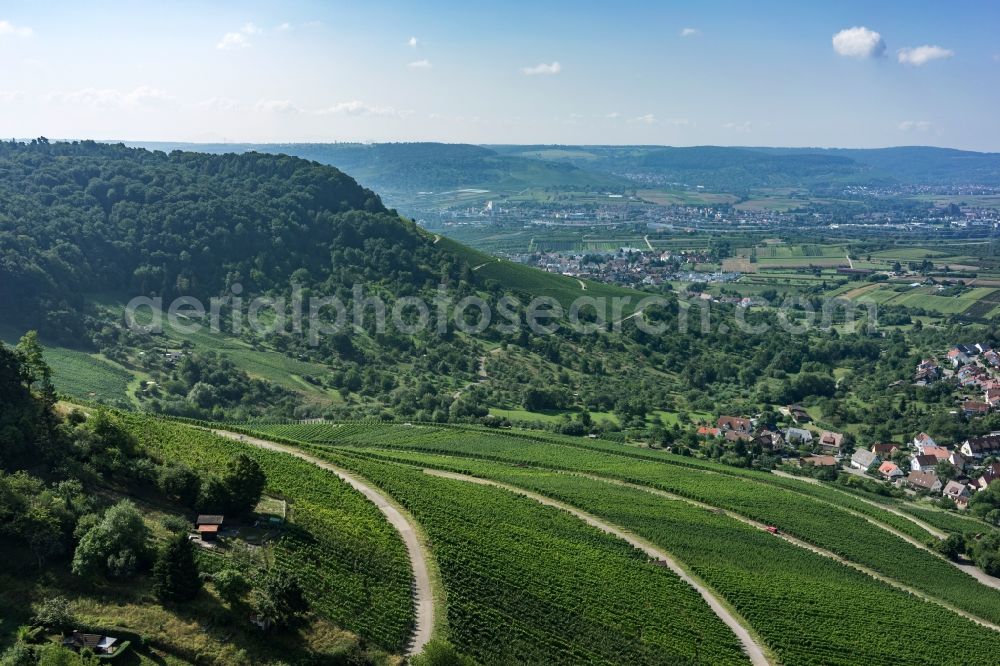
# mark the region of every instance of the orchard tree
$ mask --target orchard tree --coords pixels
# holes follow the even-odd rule
[[[196,597],[201,587],[201,583],[192,544],[186,534],[173,535],[160,551],[154,564],[152,573],[154,594],[162,601],[177,603],[188,601]]]

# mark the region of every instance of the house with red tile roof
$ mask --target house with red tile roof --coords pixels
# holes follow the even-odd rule
[[[904,476],[903,471],[894,463],[890,461],[885,461],[879,466],[878,473],[881,475],[887,480],[891,481]]]

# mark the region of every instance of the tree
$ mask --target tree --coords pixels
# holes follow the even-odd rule
[[[1000,480],[993,480],[988,487],[974,494],[969,502],[969,509],[973,514],[983,518],[995,524],[1000,525]]]
[[[271,568],[259,572],[253,586],[251,601],[259,619],[279,627],[290,627],[301,614],[308,610],[308,604],[297,578],[290,572]]]
[[[24,366],[26,367],[31,385],[39,391],[48,406],[54,405],[56,401],[56,393],[51,381],[52,371],[44,359],[42,347],[38,339],[37,331],[28,331],[20,340],[15,349],[22,357]]]
[[[182,504],[190,507],[194,506],[198,499],[201,486],[201,479],[195,471],[185,465],[177,463],[166,464],[161,468],[158,481],[161,491],[166,495],[176,499]]]
[[[953,464],[946,460],[939,461],[934,469],[938,477],[944,483],[954,478],[957,474],[957,470]]]
[[[24,642],[19,641],[3,652],[0,656],[0,663],[3,666],[37,666],[38,660],[32,647]]]
[[[186,534],[173,535],[161,550],[154,564],[152,575],[153,581],[153,591],[159,600],[173,603],[188,601],[196,597],[201,587],[201,582],[192,544]]]
[[[266,477],[258,462],[245,454],[239,454],[231,463],[227,474],[223,481],[229,495],[229,512],[239,515],[243,515],[251,513],[259,502],[266,484]]]
[[[957,561],[965,551],[966,546],[965,537],[960,534],[951,534],[945,539],[941,541],[937,544],[937,548],[940,553],[952,561]]]
[[[147,541],[150,533],[134,503],[125,500],[108,509],[103,518],[93,527],[84,534],[76,548],[72,564],[72,570],[75,575],[86,577],[101,575],[112,577],[127,577],[136,573],[145,562],[148,556]]]
[[[225,569],[220,571],[212,576],[212,581],[216,589],[222,598],[231,604],[241,599],[250,589],[250,585],[243,573],[235,569]]]

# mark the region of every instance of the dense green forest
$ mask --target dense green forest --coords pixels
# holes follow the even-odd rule
[[[651,335],[630,318],[593,335],[564,327],[550,335],[491,327],[476,335],[437,325],[452,313],[431,310],[428,329],[414,334],[378,329],[371,307],[363,322],[312,342],[287,326],[279,330],[234,330],[224,305],[219,334],[138,333],[123,326],[123,305],[133,296],[229,297],[238,283],[245,294],[284,297],[287,315],[294,283],[308,296],[336,296],[352,309],[355,283],[392,304],[407,296],[435,299],[440,284],[452,300],[476,295],[495,305],[503,294],[516,297],[515,313],[522,323],[529,300],[550,295],[566,305],[583,293],[575,280],[498,261],[427,233],[383,206],[379,198],[336,169],[286,155],[165,153],[92,143],[52,143],[42,140],[0,145],[0,306],[7,340],[35,327],[74,380],[77,395],[122,407],[203,419],[378,417],[430,421],[526,422],[575,434],[612,429],[666,444],[678,440],[697,450],[693,422],[721,412],[755,414],[778,422],[775,407],[798,401],[822,412],[825,426],[851,431],[863,444],[928,430],[951,438],[994,426],[990,419],[968,421],[948,415],[951,397],[935,388],[901,384],[922,356],[971,337],[996,344],[995,331],[954,328],[843,332],[836,326],[816,326],[797,334],[785,332],[774,311],[747,312],[746,323],[767,326],[765,332],[733,334],[726,322],[741,314],[733,304],[715,304],[711,326],[703,332],[684,295],[661,291],[662,304],[645,309],[642,320],[663,325],[667,334]],[[760,452],[712,446],[709,455],[767,464]],[[633,303],[650,294],[592,284],[586,295],[629,297]],[[806,317],[804,305],[787,313],[793,319]],[[817,296],[808,305],[818,310],[822,304]]]

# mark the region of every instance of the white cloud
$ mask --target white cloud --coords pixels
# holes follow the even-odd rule
[[[543,63],[533,66],[522,68],[522,72],[526,75],[554,75],[560,73],[562,69],[561,64],[557,61],[555,61],[550,64]]]
[[[339,115],[362,116],[399,117],[403,117],[413,113],[409,111],[401,111],[389,106],[384,106],[370,105],[358,100],[353,100],[346,102],[342,102],[335,105],[314,111],[315,115]]]
[[[195,109],[217,111],[228,111],[233,110],[239,107],[239,102],[229,98],[210,98],[197,102],[191,106]]]
[[[907,120],[902,122],[898,126],[898,130],[906,132],[910,131],[927,132],[931,127],[931,122],[924,120]]]
[[[615,119],[620,118],[621,114],[617,112],[610,112],[612,113],[608,113],[605,117],[608,119]]]
[[[46,101],[81,107],[88,107],[94,109],[132,109],[140,107],[150,107],[172,102],[174,98],[161,90],[147,86],[141,86],[129,91],[122,91],[114,89],[106,89],[88,88],[67,92],[54,92],[46,96]]]
[[[680,37],[692,37],[699,36],[702,34],[700,30],[696,28],[690,27],[684,27],[680,32]]]
[[[234,50],[249,47],[250,43],[244,34],[231,32],[225,34],[216,46],[217,49],[222,50]]]
[[[752,130],[752,123],[749,121],[745,121],[741,123],[737,122],[728,122],[723,124],[724,129],[730,130],[742,133],[749,132]]]
[[[419,40],[414,36],[411,36],[407,42],[406,42],[408,46],[412,48],[416,48],[419,44]]]
[[[407,67],[414,69],[428,69],[432,68],[432,63],[428,60],[424,59],[422,60],[415,61],[407,64]]]
[[[286,32],[292,30],[292,25],[288,22],[284,22],[274,27],[274,30],[278,32]]]
[[[242,26],[238,32],[231,32],[224,34],[222,38],[215,47],[220,50],[232,50],[245,48],[251,46],[250,42],[246,37],[263,33],[262,29],[251,22],[247,22]]]
[[[403,110],[398,110],[390,106],[369,105],[359,100],[342,102],[326,107],[314,109],[303,108],[286,99],[263,99],[256,103],[255,108],[258,112],[273,114],[299,114],[318,117],[340,115],[358,117],[405,117],[411,115],[413,111]]]
[[[0,101],[5,103],[19,101],[23,100],[26,97],[22,91],[14,90],[0,90]]]
[[[921,66],[933,60],[950,58],[954,55],[954,51],[934,45],[925,45],[917,47],[909,47],[900,49],[897,53],[898,63],[916,66]]]
[[[886,46],[880,34],[865,27],[854,27],[842,30],[833,36],[832,42],[835,52],[842,56],[857,58],[861,59],[879,57],[884,54]]]
[[[29,27],[16,25],[6,20],[0,20],[0,36],[4,36],[8,35],[20,37],[29,37],[33,35],[33,30]]]
[[[641,116],[639,116],[633,119],[636,122],[640,122],[646,124],[654,124],[657,120],[654,114],[648,113]]]
[[[302,112],[301,108],[297,106],[289,100],[278,100],[272,99],[270,100],[262,100],[258,101],[255,107],[257,111],[265,113],[284,114],[294,114]]]

